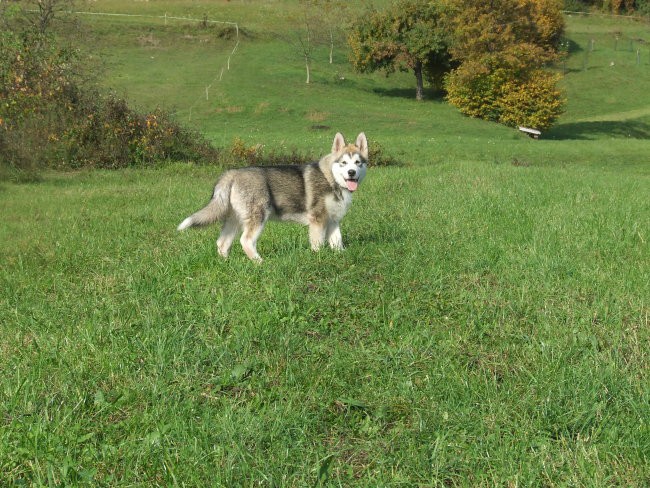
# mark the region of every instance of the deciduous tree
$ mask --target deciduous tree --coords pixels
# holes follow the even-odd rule
[[[371,72],[382,70],[389,74],[397,70],[411,70],[416,78],[416,99],[423,100],[424,77],[434,84],[439,84],[443,73],[449,69],[448,41],[449,30],[446,26],[446,6],[441,2],[421,0],[400,0],[384,11],[372,10],[365,13],[354,23],[348,41],[351,48],[351,61],[355,69],[360,72]]]
[[[558,77],[543,70],[544,66],[556,59],[564,25],[559,2],[552,0],[456,0],[453,16],[454,40],[450,49],[452,57],[459,65],[446,78],[447,99],[465,114],[511,125],[529,124],[541,129],[549,127],[561,113],[563,104],[561,92],[556,88]]]

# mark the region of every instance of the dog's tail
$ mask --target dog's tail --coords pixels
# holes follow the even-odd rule
[[[227,215],[230,209],[230,196],[233,180],[232,176],[225,174],[216,185],[212,198],[206,206],[185,219],[181,222],[177,228],[178,232],[191,227],[198,227],[208,225],[224,219]]]

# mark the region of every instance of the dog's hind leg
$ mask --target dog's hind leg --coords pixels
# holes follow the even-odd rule
[[[239,229],[239,224],[237,219],[234,215],[230,215],[225,221],[216,244],[219,253],[222,257],[227,258],[231,247]]]
[[[243,227],[243,231],[240,242],[245,253],[252,260],[258,262],[262,262],[262,258],[258,253],[256,247],[257,241],[264,228],[268,216],[267,212],[263,212],[256,216],[254,215],[245,220]]]

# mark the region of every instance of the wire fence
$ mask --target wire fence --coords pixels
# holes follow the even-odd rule
[[[617,14],[601,12],[584,11],[580,11],[562,10],[562,13],[566,15],[575,15],[594,16],[607,18],[620,19],[626,19],[628,20],[648,22],[650,21],[650,17],[646,15],[647,16],[641,16],[637,14],[632,15],[630,14]]]
[[[231,66],[231,61],[239,46],[240,42],[240,31],[238,23],[230,21],[214,20],[206,18],[201,19],[189,17],[171,16],[166,13],[160,15],[135,14],[80,11],[69,11],[65,13],[70,15],[89,16],[116,18],[128,18],[155,19],[163,22],[165,26],[170,22],[194,22],[206,25],[214,25],[219,24],[233,27],[235,31],[234,45],[230,51],[224,64],[217,67],[213,73],[214,75],[210,81],[196,98],[194,102],[190,104],[188,111],[189,111],[188,120],[191,121],[192,117],[192,113],[196,106],[204,100],[209,99],[210,90],[214,84],[220,82],[223,78],[225,72],[230,70]]]
[[[596,64],[604,64],[605,60],[598,59],[598,50],[607,44],[607,51],[617,53],[617,59],[606,60],[606,65],[613,67],[622,61],[626,65],[638,65],[650,63],[650,34],[645,38],[630,37],[614,32],[610,33],[600,33],[599,39],[590,38],[582,41],[580,46],[576,45],[582,52],[582,56],[576,56],[575,52],[569,65],[566,59],[556,64],[556,68],[565,73],[575,70],[588,70]],[[234,43],[223,63],[214,68],[206,68],[207,73],[211,73],[211,79],[200,88],[193,101],[186,106],[188,121],[192,121],[193,111],[202,103],[209,99],[211,90],[215,84],[221,82],[226,72],[230,70],[232,59],[239,47],[241,38],[240,28],[238,22],[179,16],[173,16],[166,13],[159,15],[81,11],[67,11],[68,15],[89,16],[112,18],[154,20],[160,22],[166,26],[171,22],[192,22],[205,25],[223,25],[233,27],[235,34]],[[563,13],[570,16],[585,16],[607,18],[614,20],[637,22],[645,28],[650,24],[647,17],[643,17],[597,12],[570,11],[566,9]],[[195,83],[188,83],[190,86]]]

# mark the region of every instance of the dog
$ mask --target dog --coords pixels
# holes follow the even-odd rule
[[[312,249],[317,252],[327,240],[332,249],[343,250],[343,243],[339,224],[351,205],[352,195],[366,175],[368,163],[368,144],[365,134],[361,131],[354,144],[346,144],[341,132],[335,135],[330,154],[311,164],[251,167],[229,170],[222,174],[217,182],[211,199],[205,207],[183,220],[177,229],[181,231],[191,227],[208,225],[220,220],[223,224],[220,235],[216,242],[218,253],[226,259],[234,240],[241,230],[240,242],[245,253],[253,261],[262,262],[257,250],[257,242],[269,218],[296,222],[309,226],[309,240]]]

